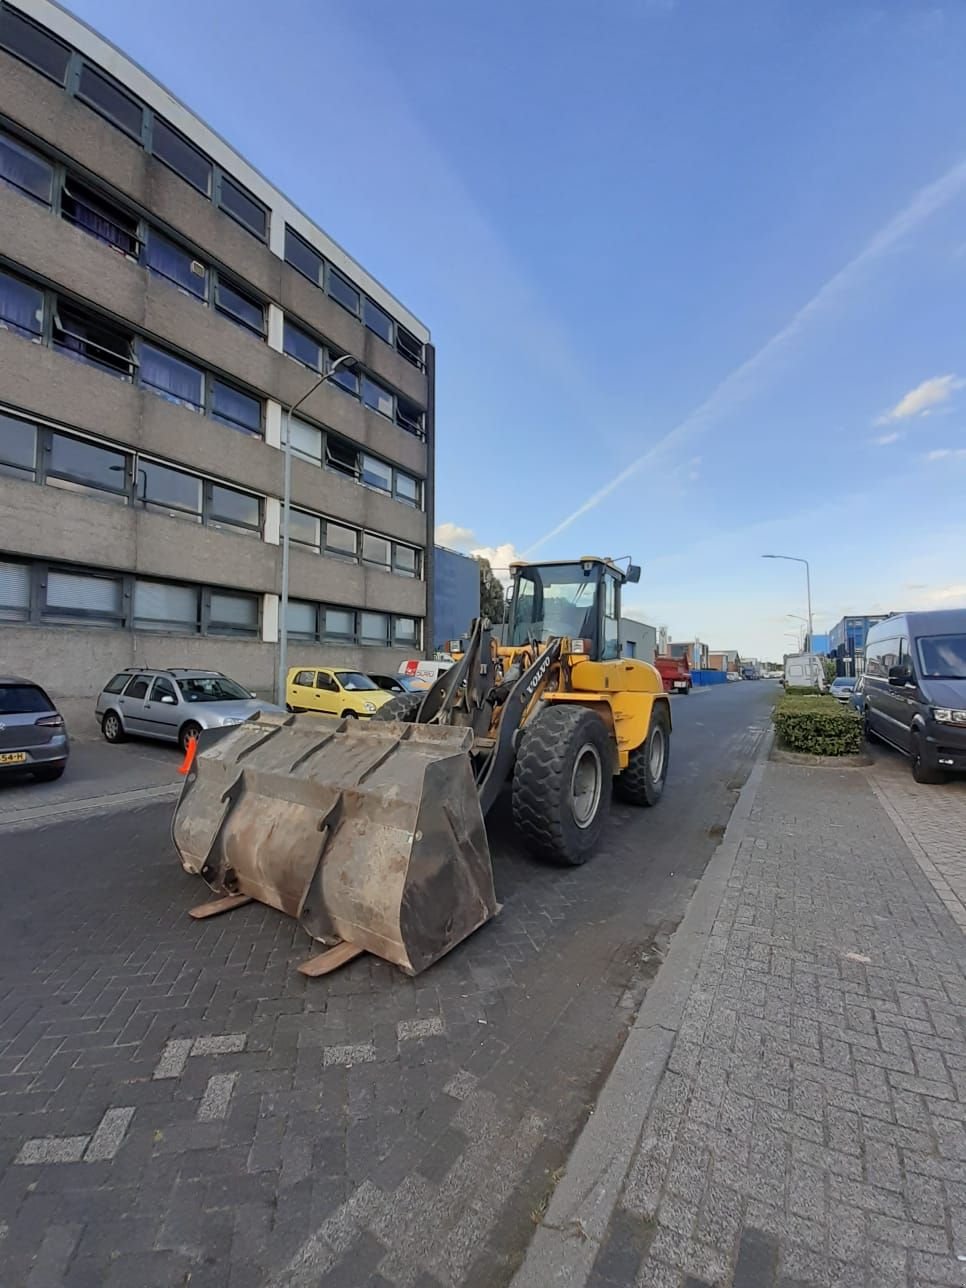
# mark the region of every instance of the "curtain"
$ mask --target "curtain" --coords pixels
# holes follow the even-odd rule
[[[157,350],[144,343],[141,348],[141,382],[177,402],[186,404],[197,410],[201,410],[203,406],[203,380],[202,373],[170,355]]]
[[[193,258],[179,247],[152,232],[149,236],[146,256],[148,267],[199,298],[206,298],[206,272],[197,273],[192,271]]]
[[[0,273],[0,321],[6,322],[15,329],[29,336],[37,336],[41,334],[43,311],[43,296],[41,292],[15,279]]]
[[[15,186],[49,205],[51,200],[52,172],[50,167],[39,158],[21,147],[12,139],[0,135],[0,176]]]

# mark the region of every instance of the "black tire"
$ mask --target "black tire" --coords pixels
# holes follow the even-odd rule
[[[657,804],[663,793],[669,761],[670,743],[670,722],[666,706],[662,703],[654,708],[647,737],[644,743],[630,753],[628,765],[615,779],[615,793],[625,802],[640,806],[652,806]]]
[[[191,738],[198,739],[202,731],[201,726],[193,721],[187,721],[180,729],[178,737],[178,742],[182,752],[187,752],[188,740]]]
[[[358,719],[359,717],[358,713],[354,711],[350,710],[346,710],[341,713],[341,719]]]
[[[106,741],[112,744],[117,744],[125,741],[126,737],[119,714],[113,710],[108,710],[102,719],[102,734]]]
[[[397,721],[405,723],[415,722],[415,717],[424,696],[423,692],[406,692],[395,696],[376,710],[371,719],[378,721]]]
[[[910,738],[910,756],[912,777],[917,783],[925,785],[937,785],[947,782],[947,775],[937,767],[929,762],[926,756],[922,738],[918,732],[913,731]]]
[[[863,732],[865,740],[869,743],[875,743],[879,741],[878,737],[873,730],[871,725],[869,708],[865,707],[863,711]]]
[[[613,784],[614,748],[608,729],[598,714],[582,706],[556,703],[545,708],[529,722],[522,733],[512,780],[512,809],[515,826],[531,852],[539,858],[562,865],[576,866],[584,863],[596,847],[608,816]],[[575,799],[574,785],[579,773],[584,786]]]
[[[32,775],[35,781],[42,782],[46,782],[55,781],[61,778],[65,769],[65,765],[59,765],[42,768],[32,771]]]

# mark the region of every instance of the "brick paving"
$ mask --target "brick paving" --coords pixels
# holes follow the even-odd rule
[[[727,692],[676,715],[673,775],[665,801],[653,812],[616,807],[602,852],[583,869],[551,870],[519,852],[502,803],[491,830],[501,915],[415,981],[367,956],[323,980],[307,980],[293,969],[310,948],[294,922],[256,904],[200,924],[185,916],[204,888],[180,870],[169,843],[170,806],[161,805],[0,835],[0,1283],[3,1288],[168,1288],[296,1286],[370,1288],[489,1288],[509,1281],[551,1189],[727,819],[762,732],[758,693]]]
[[[588,1284],[593,1288],[901,1288],[966,1284],[966,940],[859,770],[813,769],[769,763],[671,1052]],[[914,790],[902,808],[936,822],[928,842],[935,861],[961,862],[965,831],[954,822],[961,797],[912,784],[905,764],[898,763]],[[894,788],[891,766],[876,763],[875,782]]]

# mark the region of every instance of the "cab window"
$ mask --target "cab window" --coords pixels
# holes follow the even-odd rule
[[[293,683],[299,686],[312,687],[314,680],[314,673],[308,670],[304,670],[297,673],[294,678]]]
[[[339,692],[339,687],[335,680],[329,675],[323,672],[318,673],[317,687],[322,690],[330,692]]]

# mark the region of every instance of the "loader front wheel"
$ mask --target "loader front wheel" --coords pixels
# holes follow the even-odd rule
[[[597,714],[583,707],[560,704],[547,706],[524,728],[513,776],[512,807],[515,826],[531,851],[538,857],[561,865],[576,866],[584,863],[596,847],[608,815],[612,789],[613,748],[608,730]]]
[[[670,733],[668,713],[665,704],[661,704],[654,707],[646,741],[630,752],[628,764],[615,781],[615,789],[618,796],[627,803],[643,806],[653,806],[658,802],[663,792],[668,766],[670,743]]]
[[[371,718],[376,721],[396,721],[404,723],[410,723],[414,722],[416,714],[425,695],[421,692],[407,693],[397,695],[378,708]]]

